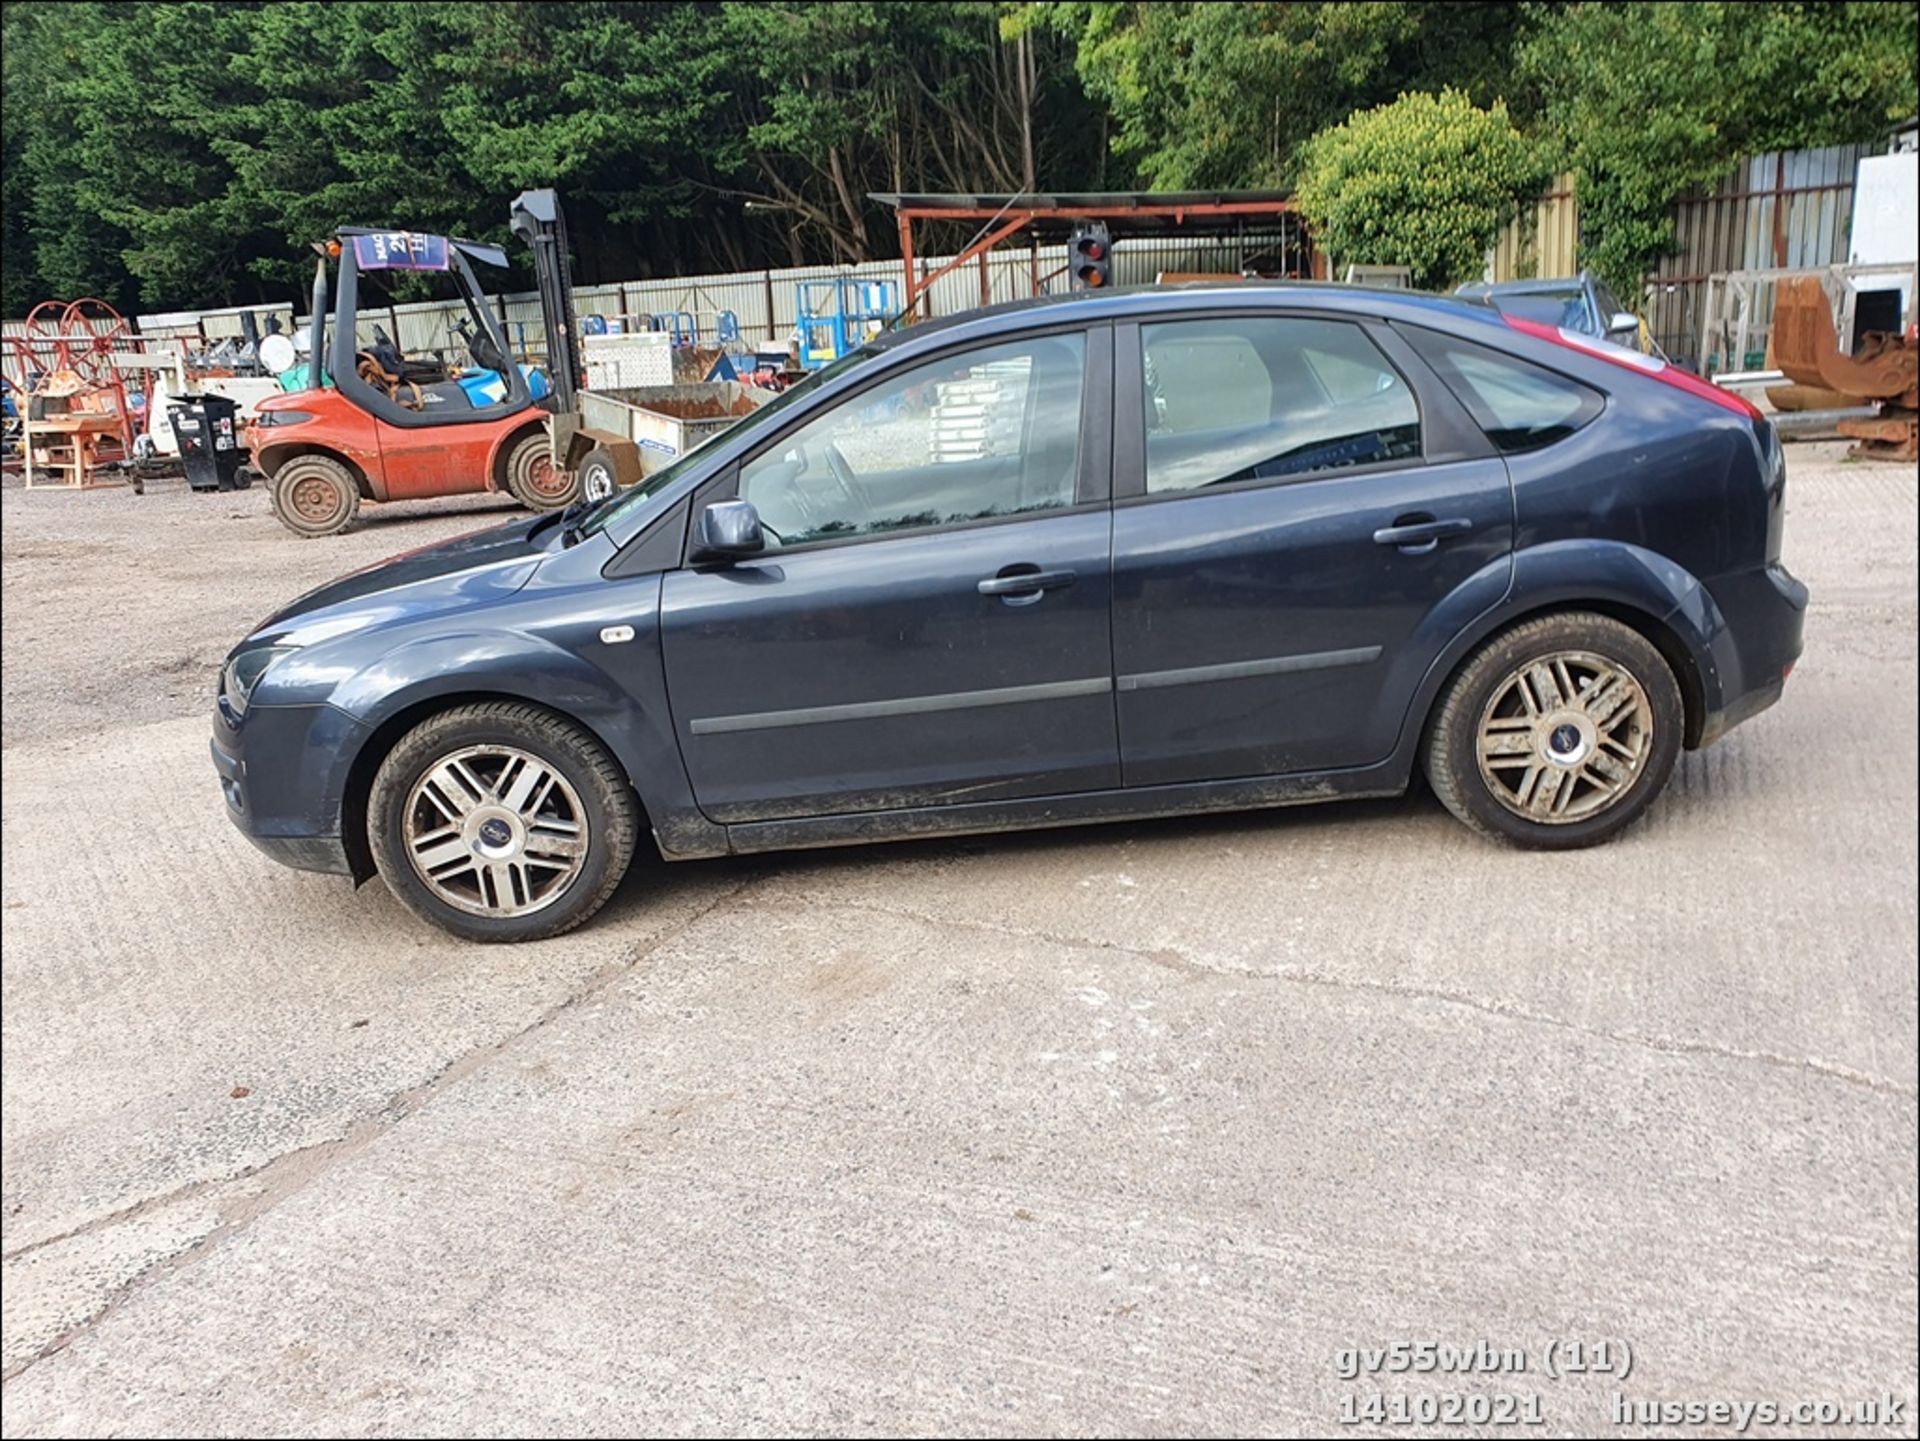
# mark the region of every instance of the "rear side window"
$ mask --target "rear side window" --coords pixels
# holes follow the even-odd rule
[[[1415,459],[1421,454],[1418,405],[1406,383],[1359,326],[1347,322],[1295,317],[1234,317],[1142,325],[1147,489],[1149,495],[1257,480],[1285,480],[1353,466]]]
[[[1447,335],[1417,327],[1401,327],[1401,332],[1438,374],[1498,449],[1513,454],[1540,448],[1569,437],[1594,419],[1605,405],[1601,394],[1575,381],[1521,359]]]

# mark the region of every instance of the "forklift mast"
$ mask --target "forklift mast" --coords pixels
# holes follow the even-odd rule
[[[531,249],[546,341],[557,433],[564,417],[578,416],[578,391],[584,380],[584,364],[575,312],[570,254],[564,216],[553,188],[524,191],[513,203],[510,213],[511,230]],[[564,440],[555,449],[565,450]]]

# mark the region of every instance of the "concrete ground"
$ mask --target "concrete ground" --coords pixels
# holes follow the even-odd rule
[[[261,495],[4,493],[4,1428],[6,1435],[1328,1432],[1486,1431],[1390,1423],[1453,1394],[1539,1398],[1542,1434],[1606,1434],[1617,1403],[1904,1400],[1898,1420],[1858,1434],[1916,1434],[1916,473],[1842,461],[1835,445],[1794,450],[1786,560],[1814,588],[1805,655],[1781,705],[1681,767],[1667,796],[1622,843],[1574,855],[1524,855],[1479,842],[1422,794],[1407,801],[670,867],[643,862],[601,918],[574,937],[517,949],[464,947],[410,919],[383,891],[272,867],[228,826],[205,754],[206,716],[223,650],[283,598],[338,571],[471,527],[476,506],[383,513],[335,542],[299,542],[276,526]],[[1521,1373],[1373,1373],[1355,1352],[1417,1342],[1522,1351]],[[1606,1341],[1619,1374],[1573,1374],[1571,1343]]]

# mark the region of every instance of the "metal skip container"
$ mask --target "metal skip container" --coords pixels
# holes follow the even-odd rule
[[[586,427],[607,431],[634,441],[639,448],[643,475],[654,473],[771,400],[773,392],[734,381],[699,384],[646,386],[606,391],[581,391],[580,412]]]

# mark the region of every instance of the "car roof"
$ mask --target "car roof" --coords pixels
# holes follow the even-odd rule
[[[1448,297],[1421,292],[1322,282],[1249,280],[1148,285],[1040,296],[992,305],[890,329],[869,343],[883,350],[944,338],[965,338],[1076,322],[1112,321],[1179,310],[1203,313],[1248,308],[1304,309],[1449,326],[1454,322],[1501,324],[1493,308],[1471,297]]]

